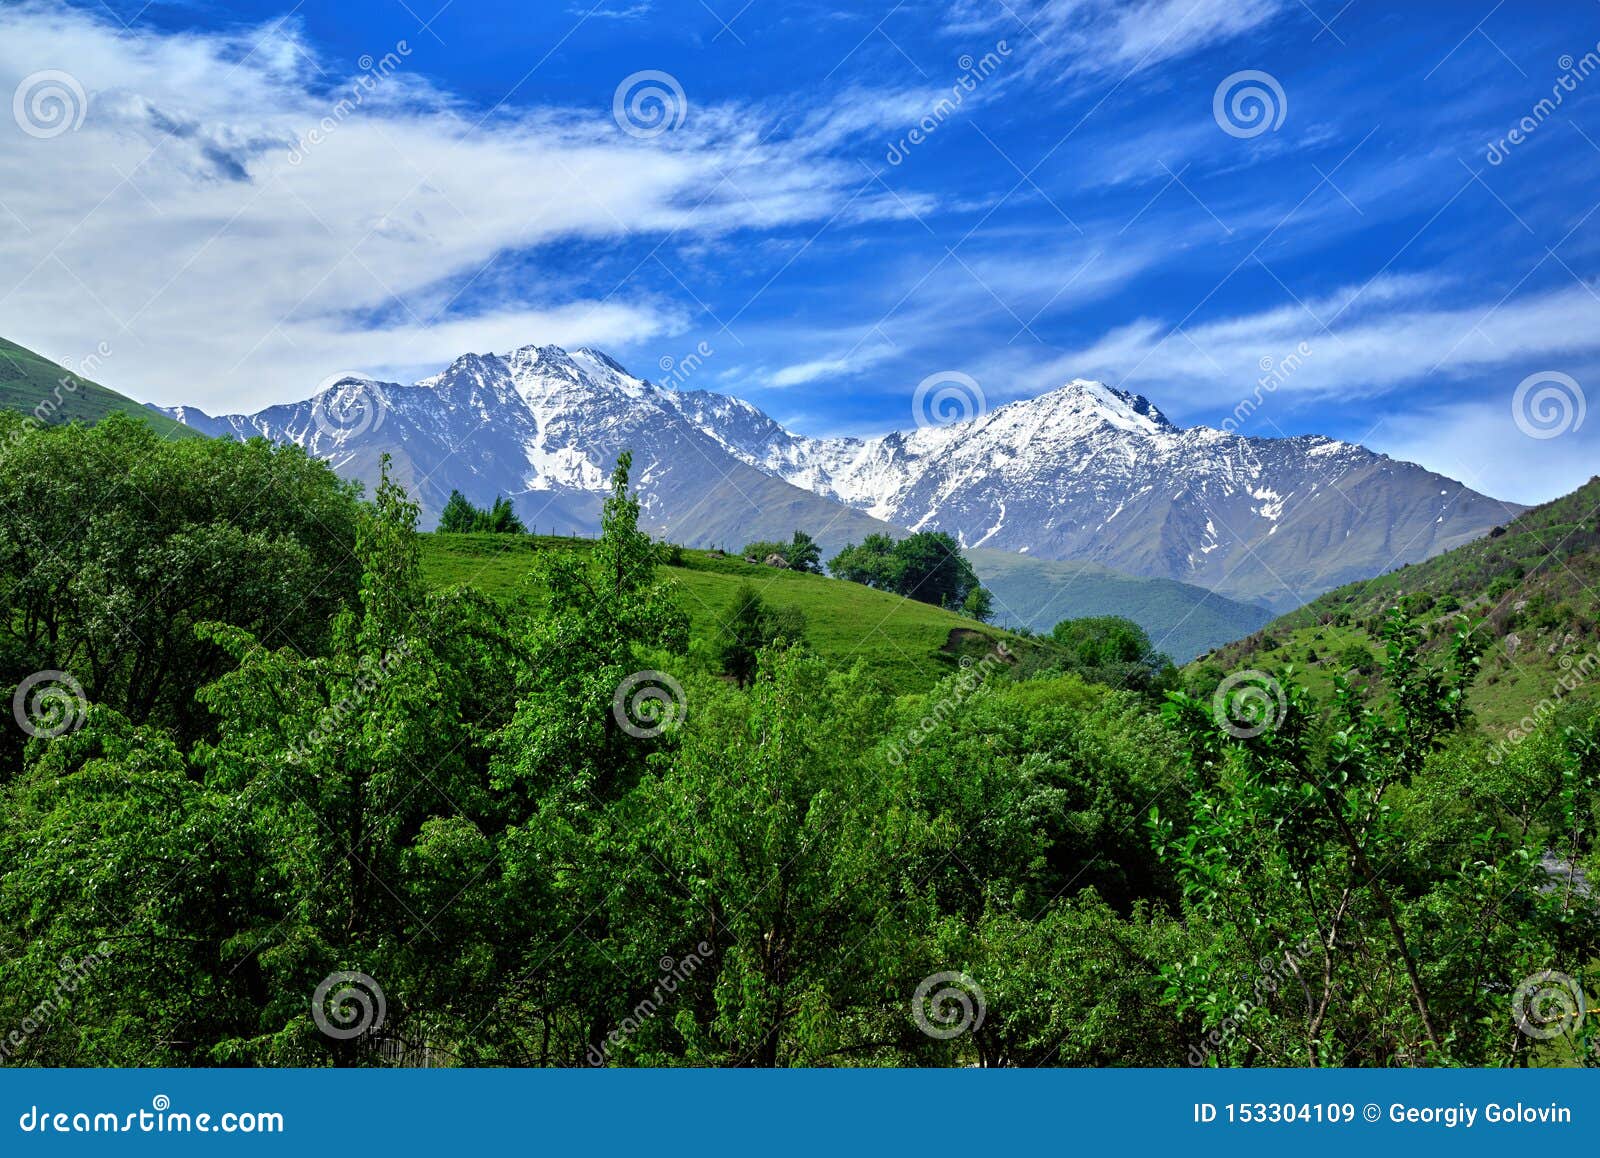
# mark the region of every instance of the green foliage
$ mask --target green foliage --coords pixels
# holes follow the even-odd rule
[[[1567,773],[1569,804],[1556,808],[1547,796],[1533,811],[1560,824],[1536,833],[1526,791],[1505,781],[1489,786],[1456,755],[1482,640],[1466,627],[1456,632],[1442,663],[1425,659],[1419,627],[1396,608],[1385,621],[1387,708],[1369,707],[1342,678],[1325,724],[1318,705],[1290,676],[1268,692],[1268,710],[1247,713],[1173,693],[1168,715],[1183,734],[1189,761],[1188,791],[1174,815],[1153,809],[1150,830],[1182,884],[1184,914],[1197,932],[1185,957],[1164,968],[1166,998],[1181,1015],[1201,1018],[1209,1031],[1190,1060],[1197,1064],[1318,1065],[1527,1064],[1534,1041],[1505,1027],[1506,992],[1556,959],[1581,974],[1600,930],[1592,906],[1574,906],[1545,886],[1539,851],[1550,842],[1578,857],[1594,840],[1589,802],[1600,787],[1594,766]],[[1482,796],[1488,808],[1461,807],[1469,794]]]
[[[1052,638],[1063,650],[1063,666],[1090,681],[1141,692],[1165,690],[1175,685],[1176,673],[1170,658],[1154,649],[1145,631],[1134,622],[1121,616],[1099,616],[1059,621],[1052,630]]]
[[[444,533],[475,533],[526,534],[526,529],[515,512],[510,500],[504,497],[497,497],[488,509],[475,508],[458,490],[453,490],[441,513],[438,530]]]
[[[19,748],[0,788],[0,1017],[5,1062],[48,1065],[1050,1065],[1572,1063],[1593,1057],[1581,1033],[1540,1045],[1511,1028],[1509,994],[1522,978],[1552,967],[1588,976],[1600,921],[1575,872],[1553,874],[1540,860],[1593,867],[1600,792],[1600,715],[1566,704],[1520,743],[1490,750],[1462,729],[1482,635],[1459,630],[1443,655],[1427,646],[1430,627],[1395,615],[1384,624],[1386,708],[1368,706],[1347,683],[1324,704],[1286,675],[1281,708],[1261,730],[1222,728],[1211,696],[1174,695],[1165,717],[1147,699],[1047,667],[1132,665],[1157,680],[1148,641],[1125,621],[1075,621],[1031,643],[866,587],[684,550],[673,568],[644,531],[621,456],[593,543],[474,533],[418,536],[418,508],[384,469],[368,504],[295,451],[215,442],[162,450],[132,423],[34,433],[0,469],[14,506],[65,494],[106,504],[112,526],[44,523],[90,578],[58,574],[64,593],[29,586],[42,558],[17,520],[0,566],[13,637],[58,642],[31,617],[69,625],[83,656],[101,653],[97,598],[140,575],[112,547],[186,582],[174,560],[192,560],[199,577],[175,615],[140,621],[149,653],[202,664],[141,715],[130,676],[95,682],[82,727]],[[357,972],[384,995],[385,1021],[364,1035],[334,1036],[312,995]],[[173,496],[166,516],[118,493],[62,448],[123,455],[119,468]],[[437,575],[439,561],[518,582],[495,597]],[[890,547],[860,558],[934,576],[947,562]],[[226,505],[254,485],[294,498],[248,516]],[[718,631],[730,680],[691,661],[694,616],[702,656]],[[906,606],[919,637],[891,618]]]
[[[0,681],[9,691],[34,672],[61,670],[77,681],[89,701],[112,708],[134,722],[166,726],[185,744],[205,733],[208,721],[193,699],[196,690],[228,669],[224,652],[196,636],[195,625],[214,620],[272,636],[275,644],[313,652],[326,645],[332,616],[354,593],[358,569],[352,554],[360,508],[357,490],[297,448],[207,439],[163,440],[142,422],[117,414],[93,427],[70,425],[29,431],[17,414],[0,414],[0,538]],[[0,743],[0,755],[14,767],[22,736],[13,728]]]
[[[919,532],[897,542],[885,534],[868,535],[860,545],[848,545],[828,563],[829,572],[835,576],[941,607],[962,608],[974,591],[980,589],[978,579],[956,540],[946,532]],[[984,597],[980,596],[975,606],[982,608]]]
[[[744,688],[755,676],[759,651],[770,645],[788,646],[804,641],[805,627],[803,613],[792,607],[776,609],[769,607],[752,584],[743,583],[737,589],[729,606],[721,618],[716,639],[717,657],[721,670]]]
[[[961,605],[962,613],[981,622],[988,622],[993,614],[993,596],[989,590],[981,586],[973,586],[968,592]]]

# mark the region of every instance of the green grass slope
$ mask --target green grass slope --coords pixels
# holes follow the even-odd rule
[[[25,348],[0,337],[0,407],[31,415],[46,399],[54,409],[40,419],[52,425],[76,420],[91,424],[113,412],[125,413],[143,420],[165,437],[197,437],[194,431]]]
[[[805,615],[808,641],[822,657],[841,667],[862,659],[905,692],[921,692],[954,670],[963,657],[976,659],[1002,640],[1025,669],[1044,665],[1055,652],[1049,641],[1024,638],[935,607],[842,580],[773,568],[703,551],[683,549],[678,564],[661,569],[674,583],[695,640],[710,640],[737,587],[748,580],[772,607],[796,607]],[[533,555],[544,550],[589,551],[592,540],[515,535],[429,533],[422,536],[424,573],[435,588],[467,583],[491,595],[504,596],[531,589]]]
[[[1145,629],[1155,647],[1181,664],[1202,653],[1255,632],[1270,620],[1271,613],[1262,607],[1233,600],[1196,586],[1167,579],[1131,576],[1093,563],[1039,559],[1004,551],[977,549],[966,552],[976,571],[995,596],[996,620],[1011,625],[1019,623],[1044,633],[1063,619],[1116,614],[1132,619]]]
[[[1335,589],[1299,609],[1272,621],[1263,630],[1205,656],[1195,666],[1226,672],[1249,668],[1272,671],[1293,662],[1302,680],[1314,690],[1327,691],[1337,673],[1375,667],[1382,650],[1376,631],[1387,608],[1401,603],[1429,622],[1433,645],[1443,646],[1462,614],[1482,622],[1489,642],[1470,703],[1488,731],[1501,735],[1543,704],[1596,696],[1600,689],[1600,477],[1571,494],[1525,511],[1485,537],[1421,563]]]

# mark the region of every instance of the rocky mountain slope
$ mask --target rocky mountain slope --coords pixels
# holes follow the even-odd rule
[[[593,533],[607,477],[619,452],[630,449],[645,520],[654,533],[681,544],[736,549],[749,540],[786,538],[798,527],[818,538],[826,555],[873,532],[905,535],[905,528],[876,518],[866,503],[845,503],[824,488],[804,486],[734,448],[751,443],[777,424],[741,400],[700,392],[677,392],[633,376],[598,350],[528,346],[503,355],[465,354],[440,373],[411,385],[337,376],[303,402],[271,407],[250,415],[212,416],[185,406],[161,412],[205,434],[241,438],[260,436],[301,445],[346,475],[373,484],[384,452],[392,456],[395,477],[420,499],[430,525],[454,488],[481,506],[507,495],[528,527],[548,533]],[[996,596],[998,618],[1044,630],[1063,617],[1121,612],[1134,616],[1175,657],[1184,658],[1258,628],[1267,616],[1261,608],[1180,583],[1154,584],[1101,565],[1010,556],[998,551],[976,565]]]
[[[683,395],[679,408],[738,458],[756,467],[900,526],[950,531],[966,544],[1049,558],[1092,560],[1129,573],[1180,580],[1284,611],[1333,586],[1414,562],[1469,541],[1523,509],[1488,498],[1448,478],[1347,443],[1319,436],[1253,438],[1204,427],[1179,429],[1146,399],[1085,379],[1035,398],[1011,403],[968,421],[868,439],[809,439],[792,434],[744,403],[701,393]]]
[[[968,547],[1010,553],[990,561],[1002,613],[1044,628],[1057,617],[1052,595],[1091,564],[1116,572],[1198,586],[1226,599],[1211,606],[1219,623],[1252,630],[1260,619],[1238,605],[1289,609],[1344,581],[1374,575],[1469,541],[1519,511],[1419,467],[1321,436],[1255,439],[1206,428],[1180,429],[1146,399],[1083,380],[966,421],[866,439],[814,439],[790,432],[746,401],[705,391],[678,391],[638,378],[599,350],[528,346],[503,354],[463,354],[442,372],[408,386],[347,375],[330,381],[307,400],[250,414],[214,417],[184,407],[163,412],[203,433],[296,442],[352,477],[375,480],[380,454],[392,455],[398,479],[417,495],[431,521],[454,488],[479,505],[508,495],[529,527],[560,533],[594,529],[606,478],[618,453],[631,449],[645,517],[654,532],[685,545],[731,547],[805,528],[830,552],[873,531],[946,530]],[[1017,569],[1009,555],[1076,565]]]

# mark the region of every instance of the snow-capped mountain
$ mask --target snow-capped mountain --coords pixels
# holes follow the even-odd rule
[[[1180,429],[1144,398],[1084,380],[958,423],[863,439],[815,439],[792,433],[746,401],[705,391],[677,391],[636,377],[598,350],[529,346],[501,355],[464,354],[441,373],[410,386],[342,377],[303,402],[217,418],[183,407],[163,412],[203,432],[297,443],[348,475],[372,482],[384,451],[431,519],[454,488],[481,504],[507,494],[534,528],[593,530],[608,474],[619,451],[631,449],[645,517],[658,532],[689,545],[730,545],[807,529],[830,550],[874,531],[947,530],[969,547],[1001,549],[1041,560],[1086,560],[1130,574],[1177,580],[1282,611],[1341,583],[1424,558],[1482,534],[1518,510],[1416,466],[1322,436],[1252,438],[1203,427]]]
[[[679,407],[744,462],[909,529],[949,530],[968,547],[990,547],[1053,559],[1090,559],[1129,573],[1173,578],[1285,611],[1334,586],[1419,560],[1474,539],[1523,509],[1482,495],[1453,480],[1352,444],[1320,436],[1255,438],[1206,427],[1179,428],[1142,397],[1082,378],[1036,398],[1013,402],[967,421],[864,439],[809,439],[794,435],[743,403],[710,395],[684,395]]]
[[[294,443],[371,486],[378,477],[381,454],[391,454],[394,475],[422,504],[426,523],[436,518],[453,489],[481,506],[507,495],[531,530],[593,533],[611,471],[622,450],[633,452],[632,482],[640,494],[643,518],[656,533],[686,545],[738,547],[753,538],[787,538],[796,527],[808,527],[827,548],[870,533],[895,530],[863,513],[796,487],[731,455],[717,439],[680,415],[673,391],[631,375],[598,350],[527,346],[503,355],[463,354],[442,372],[409,386],[352,376],[335,379],[304,402],[271,407],[254,414],[215,417],[181,406],[162,412],[204,433]]]

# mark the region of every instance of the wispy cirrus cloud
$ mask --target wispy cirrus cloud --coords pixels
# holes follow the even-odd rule
[[[1503,368],[1511,385],[1549,360],[1600,352],[1600,302],[1587,286],[1575,285],[1507,300],[1435,305],[1430,302],[1444,286],[1437,278],[1388,276],[1299,303],[1292,302],[1252,314],[1181,326],[1147,317],[1116,328],[1089,345],[1058,355],[1045,371],[1048,376],[1087,374],[1149,395],[1174,413],[1214,419],[1218,408],[1226,410],[1262,376],[1264,360],[1278,361],[1304,343],[1312,351],[1289,379],[1273,389],[1280,403],[1290,407],[1336,398],[1347,400],[1379,397],[1407,385],[1430,380],[1442,387],[1460,376]]]
[[[946,26],[955,35],[1001,28],[1019,28],[1026,39],[1025,65],[1030,71],[1069,76],[1130,72],[1150,68],[1236,38],[1262,27],[1290,6],[1285,0],[1015,0],[1008,4],[994,4],[984,0],[965,0],[952,8]]]
[[[89,11],[24,3],[0,11],[0,91],[10,92],[45,62],[72,75],[88,104],[81,128],[42,140],[7,122],[1,132],[0,299],[8,334],[63,360],[103,339],[116,351],[104,374],[116,385],[148,399],[238,410],[301,395],[334,366],[385,372],[438,364],[460,352],[532,342],[626,346],[681,329],[685,306],[658,278],[574,280],[570,261],[540,268],[551,246],[606,246],[645,234],[714,244],[739,232],[890,219],[912,212],[916,203],[864,186],[861,169],[829,150],[846,135],[875,127],[872,114],[854,113],[822,138],[782,129],[761,104],[690,102],[674,131],[640,140],[618,128],[612,109],[507,103],[482,112],[427,80],[429,43],[398,43],[353,77],[321,58],[290,20],[248,29],[182,32],[128,30]],[[497,269],[518,264],[517,284],[497,286]]]

